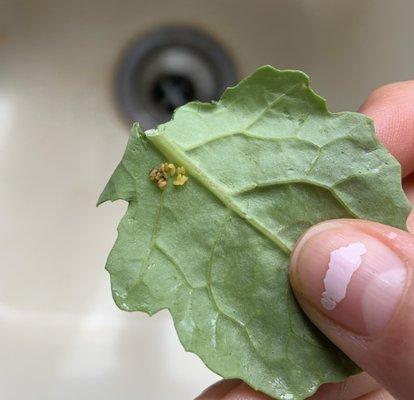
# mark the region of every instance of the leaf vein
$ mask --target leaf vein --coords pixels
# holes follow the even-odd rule
[[[361,217],[351,209],[339,196],[335,191],[334,188],[324,184],[310,180],[300,179],[294,179],[286,180],[275,179],[252,184],[232,193],[234,196],[242,195],[257,189],[270,187],[274,186],[294,184],[306,184],[315,186],[326,190],[330,192],[335,199],[352,217],[357,218]],[[336,182],[333,186],[337,185],[340,182]]]
[[[137,278],[134,282],[126,291],[126,296],[128,296],[130,292],[134,290],[142,280],[144,276],[149,269],[150,265],[149,260],[154,248],[156,240],[156,237],[158,233],[160,223],[161,213],[163,202],[165,196],[165,192],[161,192],[159,203],[157,210],[154,224],[153,229],[151,233],[151,236],[147,254],[144,260],[143,265],[141,272]]]
[[[243,136],[254,139],[272,142],[281,142],[289,140],[296,140],[300,142],[309,144],[316,147],[314,143],[308,140],[301,138],[296,137],[298,136],[281,136],[277,137],[257,135],[251,133],[245,130],[237,130],[233,131],[229,131],[221,134],[202,141],[194,144],[190,146],[183,147],[184,150],[188,152],[195,150],[200,147],[213,143],[217,141],[231,137],[238,136]]]
[[[212,282],[211,273],[216,249],[222,238],[225,231],[226,226],[231,220],[231,210],[225,214],[222,223],[220,227],[216,238],[213,243],[210,254],[208,268],[207,291],[211,302],[213,306],[216,310],[218,314],[226,318],[233,323],[239,326],[248,338],[250,344],[258,356],[265,364],[269,364],[264,358],[259,351],[255,346],[246,325],[237,319],[226,313],[221,309],[216,300],[214,294],[212,290]],[[217,319],[215,325],[215,331],[217,328]]]
[[[243,130],[248,130],[267,113],[271,108],[277,104],[285,97],[294,91],[298,87],[303,85],[302,81],[299,83],[294,85],[288,90],[277,97],[264,107],[263,110],[248,123]]]
[[[197,289],[204,288],[204,286],[195,286],[191,284],[183,270],[181,266],[180,265],[159,242],[155,242],[155,248],[157,248],[173,265],[176,270],[184,280],[187,285],[192,289]]]

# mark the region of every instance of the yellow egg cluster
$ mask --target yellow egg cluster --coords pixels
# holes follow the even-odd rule
[[[152,169],[149,175],[150,179],[155,182],[160,189],[165,189],[167,185],[169,176],[175,177],[173,183],[176,186],[182,186],[187,182],[188,178],[186,174],[185,168],[181,166],[177,167],[174,164],[165,162],[156,167]]]

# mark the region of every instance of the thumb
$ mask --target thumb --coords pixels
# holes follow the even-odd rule
[[[406,232],[390,227],[366,221],[350,220],[336,220],[322,223],[312,228],[301,238],[292,256],[290,272],[291,283],[297,299],[306,313],[322,332],[362,368],[379,382],[398,399],[412,399],[414,392],[414,286],[413,278],[414,256],[414,236]]]

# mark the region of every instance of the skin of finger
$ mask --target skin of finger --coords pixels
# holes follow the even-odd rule
[[[383,389],[380,390],[366,395],[365,395],[356,399],[357,400],[395,400],[395,398],[393,396]]]
[[[318,328],[333,342],[340,348],[364,370],[372,376],[393,395],[400,400],[412,400],[414,391],[414,381],[412,377],[414,373],[414,290],[413,285],[414,243],[413,235],[395,228],[367,221],[355,220],[338,220],[343,224],[374,237],[393,249],[406,264],[407,268],[407,277],[403,301],[399,305],[393,317],[385,329],[378,337],[368,338],[360,336],[349,331],[327,318],[301,297],[299,283],[295,274],[291,273],[292,287],[301,306]],[[391,240],[388,236],[392,231],[397,236]]]
[[[408,198],[413,205],[414,203],[414,173],[409,176],[409,177],[405,178],[403,184],[404,190]],[[407,226],[408,230],[412,233],[414,232],[414,210],[412,210],[408,218],[407,222]],[[413,134],[414,136],[414,131]]]
[[[223,380],[219,381],[212,385],[200,394],[195,400],[216,400],[221,399],[233,389],[243,383],[238,379],[230,379],[228,380]]]
[[[371,377],[365,373],[362,373],[351,377],[342,382],[325,384],[320,387],[316,394],[310,397],[309,400],[353,400],[360,396],[377,390],[380,388],[378,383]],[[271,398],[259,392],[255,391],[245,384],[240,381],[233,380],[230,385],[226,385],[227,381],[224,380],[217,383],[208,389],[199,397],[195,400],[269,400]]]
[[[234,388],[220,400],[272,400],[270,397],[260,392],[254,390],[244,383],[242,383]]]
[[[347,379],[342,382],[322,385],[316,393],[307,400],[353,400],[363,395],[380,389],[380,385],[371,377],[365,373],[361,373]]]
[[[380,87],[372,92],[358,111],[373,119],[376,132],[379,139],[397,159],[401,163],[402,167],[403,177],[408,176],[414,169],[414,81],[404,81],[390,84]]]

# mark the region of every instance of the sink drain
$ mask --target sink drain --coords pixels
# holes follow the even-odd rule
[[[234,85],[237,78],[234,65],[228,55],[218,42],[199,30],[188,28],[169,27],[156,30],[136,41],[128,50],[121,64],[117,78],[118,91],[121,107],[129,122],[138,121],[144,129],[152,128],[161,123],[168,121],[176,108],[192,100],[209,101],[218,99],[226,87]]]

